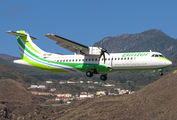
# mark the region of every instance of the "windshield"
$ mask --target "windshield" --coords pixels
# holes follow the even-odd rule
[[[150,57],[165,57],[161,54],[154,54]]]

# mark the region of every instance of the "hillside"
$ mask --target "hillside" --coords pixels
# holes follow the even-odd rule
[[[177,86],[177,70],[165,76],[153,83],[145,87],[134,94],[130,95],[119,96],[115,96],[109,97],[111,96],[100,97],[102,98],[89,99],[82,101],[78,101],[72,104],[68,110],[61,115],[63,116],[58,119],[59,120],[65,119],[76,120],[83,119],[105,120],[109,119],[109,120],[113,119],[120,120],[130,120],[128,119],[135,120],[173,120],[177,119],[177,103],[176,105],[177,99],[177,94],[175,93]]]
[[[35,98],[22,84],[11,79],[0,79],[1,84],[0,85],[0,101],[7,102],[15,102],[19,103],[28,104],[33,103]]]
[[[38,81],[38,79],[30,76],[21,72],[15,68],[8,65],[6,65],[0,64],[0,79],[13,79],[18,82],[22,83],[23,85],[27,87],[28,86],[31,84],[37,83]]]
[[[58,108],[48,106],[48,107],[43,106],[45,107],[40,106],[40,103],[43,102],[39,97],[32,95],[30,91],[25,88],[27,87],[23,86],[28,84],[28,81],[26,84],[25,80],[29,77],[28,79],[34,79],[34,78],[27,75],[23,74],[14,68],[11,67],[6,65],[0,65],[0,120],[19,120],[34,119],[43,120],[53,116],[55,111],[61,111],[59,110],[63,108],[62,107]]]
[[[101,120],[99,119],[105,120],[109,119],[109,120],[113,119],[120,120],[130,119],[143,120],[148,119],[158,120],[177,119],[176,112],[177,114],[177,104],[176,106],[177,98],[177,94],[173,91],[176,91],[177,85],[177,69],[171,73],[167,75],[147,86],[142,89],[131,95],[117,96],[105,96],[97,98],[87,99],[80,101],[75,101],[70,105],[64,106],[66,105],[54,107],[50,106],[39,106],[39,101],[35,96],[31,95],[29,91],[21,84],[11,79],[0,79],[1,84],[0,87],[0,119],[37,119],[41,120],[50,119],[56,119],[61,120],[66,119],[71,120],[88,119]]]
[[[106,48],[110,53],[121,52],[126,52],[143,51],[147,51],[151,50],[153,51],[163,53],[166,58],[170,59],[174,58],[177,54],[175,51],[177,51],[177,39],[172,38],[160,30],[154,29],[150,29],[152,30],[148,30],[141,33],[135,34],[124,34],[120,36],[112,37],[107,37],[98,42],[97,42],[92,46],[102,46],[103,43],[103,47],[108,41],[109,43]]]

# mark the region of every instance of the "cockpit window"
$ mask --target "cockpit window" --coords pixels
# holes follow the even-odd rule
[[[157,53],[155,56],[155,57],[159,57]]]
[[[150,57],[165,57],[161,54],[154,54]]]
[[[163,55],[159,55],[159,57],[165,57]]]

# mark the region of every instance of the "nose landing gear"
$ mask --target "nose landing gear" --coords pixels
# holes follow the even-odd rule
[[[161,71],[159,72],[160,76],[163,76],[163,72]]]
[[[163,69],[159,69],[158,72],[159,70],[159,75],[162,76],[163,76]]]

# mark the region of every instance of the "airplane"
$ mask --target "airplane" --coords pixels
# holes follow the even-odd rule
[[[161,77],[163,74],[163,70],[168,67],[172,66],[172,62],[163,56],[161,53],[157,52],[152,52],[150,49],[150,52],[139,52],[117,53],[108,53],[108,51],[104,48],[106,47],[89,47],[75,42],[64,38],[54,34],[47,34],[43,35],[45,36],[57,42],[56,43],[56,44],[76,54],[71,55],[62,55],[53,53],[45,52],[31,41],[37,39],[31,36],[26,32],[21,30],[16,32],[10,31],[5,32],[16,36],[19,47],[21,58],[20,60],[14,60],[14,63],[22,65],[29,66],[49,71],[53,72],[72,73],[78,72],[85,73],[87,77],[91,77],[95,74],[101,74],[100,79],[104,81],[108,80],[107,79],[107,75],[118,71],[123,71],[146,70],[158,70]]]

